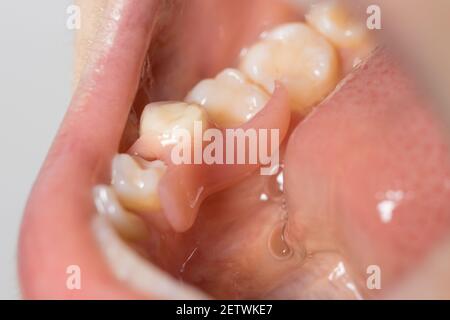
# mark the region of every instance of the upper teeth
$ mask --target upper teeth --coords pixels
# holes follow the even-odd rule
[[[355,47],[361,45],[366,39],[368,35],[367,30],[363,23],[354,20],[346,10],[336,1],[328,1],[312,5],[310,10],[306,15],[307,22],[336,45],[340,47]]]
[[[269,92],[273,92],[277,80],[284,84],[288,91],[292,104],[292,108],[301,114],[305,114],[334,88],[338,80],[339,66],[337,54],[333,46],[321,35],[303,23],[291,23],[282,25],[263,35],[262,40],[244,52],[241,64],[241,70],[255,82],[266,88]]]
[[[182,102],[158,102],[156,103],[152,103],[146,106],[141,117],[140,135],[145,136],[149,135],[158,139],[162,145],[169,145],[178,143],[178,137],[175,133],[175,129],[185,129],[192,133],[194,129],[194,123],[199,120],[203,123],[207,123],[207,114],[202,108],[195,104],[190,104]]]
[[[119,202],[113,189],[109,186],[98,186],[94,188],[93,193],[95,203],[98,213],[105,215],[109,221],[113,224],[122,237],[132,240],[141,239],[148,233],[141,219],[137,216],[125,210]]]
[[[138,212],[152,212],[160,210],[160,204],[158,192],[158,183],[165,171],[166,165],[160,160],[149,162],[140,159],[141,164],[127,154],[119,154],[113,159],[112,172],[112,184],[121,202],[127,209],[134,210]]]
[[[207,79],[200,82],[194,87],[185,100],[190,102],[194,102],[204,107],[213,121],[220,127],[231,127],[241,125],[249,120],[259,111],[264,107],[269,98],[268,94],[262,89],[248,81],[244,74],[235,69],[226,69],[218,74],[215,79]]]

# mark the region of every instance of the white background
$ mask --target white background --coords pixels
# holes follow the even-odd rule
[[[11,299],[20,298],[16,274],[16,249],[18,233],[23,210],[27,196],[69,102],[71,91],[73,32],[66,28],[66,10],[71,0],[1,0],[0,5],[0,138],[2,148],[0,158],[0,299]]]

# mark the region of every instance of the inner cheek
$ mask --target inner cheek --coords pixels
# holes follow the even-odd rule
[[[283,235],[286,218],[283,196],[275,177],[261,177],[257,173],[230,189],[214,195],[204,202],[196,222],[190,230],[182,234],[162,234],[158,245],[149,242],[152,260],[175,277],[198,286],[215,297],[220,298],[257,298],[272,289],[279,279],[283,277],[288,269],[297,268],[301,265],[302,257],[297,253],[291,252],[289,246],[284,242]]]
[[[167,11],[160,26],[161,31],[149,49],[148,59],[144,68],[143,76],[135,104],[138,112],[150,101],[173,100],[184,98],[186,94],[199,80],[212,77],[224,68],[238,63],[240,53],[242,49],[252,44],[262,32],[284,22],[299,20],[302,16],[302,10],[293,10],[288,2],[268,0],[251,0],[243,2],[239,0],[215,1],[194,0],[187,2],[177,2],[177,10]]]

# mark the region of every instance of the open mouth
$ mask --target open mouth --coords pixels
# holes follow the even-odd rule
[[[382,297],[418,265],[447,231],[450,223],[450,152],[429,104],[387,48],[376,47],[367,29],[334,3],[324,2],[310,8],[300,7],[292,2],[262,0],[248,1],[148,1],[112,1],[105,12],[107,16],[62,126],[34,188],[27,207],[20,242],[20,273],[24,297],[83,298],[320,298],[353,299]],[[251,160],[251,143],[231,147],[225,138],[218,147],[217,140],[226,136],[228,129],[256,132],[255,145],[268,145],[279,161]],[[174,164],[173,149],[181,144],[174,130],[183,129],[192,144],[182,152],[196,154],[194,123],[212,135],[200,141],[200,162]],[[68,290],[66,268],[77,265],[83,273],[81,290]],[[380,271],[384,286],[369,286],[370,269]],[[228,151],[246,151],[241,164],[234,155],[227,162]],[[268,141],[257,135],[265,130],[277,130]],[[213,147],[205,141],[216,142],[210,161],[203,156]],[[260,174],[264,166],[271,174]]]

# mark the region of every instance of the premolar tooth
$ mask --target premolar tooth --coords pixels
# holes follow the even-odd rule
[[[166,166],[163,162],[158,160],[150,162],[140,159],[138,163],[134,158],[127,154],[117,154],[113,160],[112,169],[112,184],[117,194],[120,201],[126,209],[145,213],[158,211],[161,210],[158,192],[158,184],[160,179],[166,170]]]
[[[262,109],[269,99],[269,95],[261,88],[254,84],[250,83],[245,75],[238,70],[234,69],[226,69],[221,72],[213,79],[207,79],[198,83],[187,96],[186,101],[190,102],[194,102],[204,107],[211,118],[220,128],[232,127],[240,125],[248,121],[258,112]]]
[[[362,23],[351,17],[349,12],[340,4],[335,1],[327,1],[312,5],[309,11],[306,15],[306,20],[310,25],[336,45],[343,48],[350,47],[356,47],[364,44],[368,37],[366,26]]]
[[[121,236],[130,240],[134,240],[143,239],[147,234],[147,230],[142,219],[124,209],[119,202],[113,189],[109,186],[100,185],[94,188],[93,193],[94,200],[98,213],[104,215],[110,221]]]
[[[194,128],[195,121],[200,121],[205,124],[207,123],[207,114],[199,105],[180,102],[157,102],[146,105],[141,117],[140,136],[149,136],[158,139],[162,145],[170,145],[178,143],[178,139],[174,132],[175,129],[185,129],[192,133]]]
[[[339,77],[339,60],[335,49],[322,35],[303,23],[288,23],[263,34],[261,41],[246,50],[241,62],[240,69],[253,81],[266,88],[269,92],[273,92],[276,80],[282,82],[287,89],[291,100],[291,108],[303,115],[307,114],[313,106],[326,96],[335,86]]]

